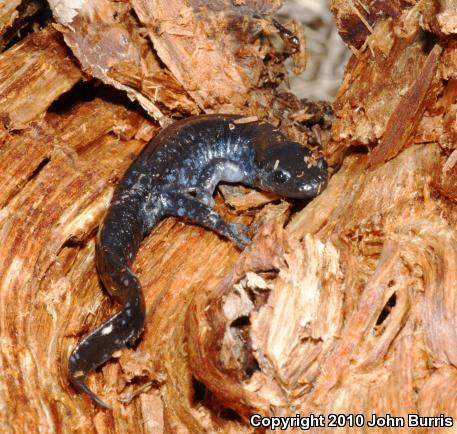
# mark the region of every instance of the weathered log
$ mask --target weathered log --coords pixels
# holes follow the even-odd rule
[[[284,77],[284,52],[269,40],[275,30],[268,21],[280,3],[247,1],[185,2],[91,0],[79,2],[49,0],[56,22],[23,37],[0,55],[0,370],[0,428],[2,432],[161,433],[264,432],[249,425],[250,415],[285,416],[338,413],[405,417],[409,414],[457,417],[454,397],[457,380],[457,293],[456,127],[457,71],[451,2],[415,1],[375,2],[332,2],[337,25],[354,52],[333,105],[336,117],[330,130],[331,113],[327,104],[310,104],[275,89]],[[146,328],[136,347],[122,351],[89,378],[90,388],[114,406],[112,412],[96,407],[89,399],[71,388],[67,373],[68,355],[81,337],[117,310],[101,287],[94,264],[94,238],[117,181],[148,140],[173,118],[201,112],[232,111],[269,120],[290,137],[316,149],[321,145],[334,173],[325,192],[308,204],[295,204],[239,187],[225,186],[216,194],[216,207],[227,220],[251,223],[253,243],[241,253],[228,241],[207,230],[171,217],[161,222],[144,241],[133,266],[144,288],[147,308]],[[0,9],[0,33],[22,16],[18,1]],[[394,432],[431,432],[429,428],[404,427]],[[309,432],[334,432],[333,428],[313,428]],[[345,427],[340,432],[361,432],[361,428]],[[393,432],[383,427],[372,432]]]

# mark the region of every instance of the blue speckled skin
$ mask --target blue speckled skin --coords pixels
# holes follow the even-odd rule
[[[115,351],[135,343],[143,330],[145,317],[145,306],[141,285],[130,267],[142,240],[164,216],[180,216],[210,229],[228,238],[242,249],[248,242],[247,228],[243,225],[225,223],[213,209],[213,192],[219,181],[238,182],[293,198],[306,199],[316,196],[325,186],[327,179],[327,167],[324,159],[319,158],[314,166],[309,166],[306,162],[312,153],[300,144],[290,141],[269,124],[260,122],[236,123],[240,116],[232,115],[201,115],[182,120],[161,131],[146,147],[129,168],[117,188],[98,235],[96,254],[96,262],[100,278],[113,300],[122,305],[121,310],[84,338],[73,351],[69,360],[69,371],[72,384],[89,395],[98,404],[106,408],[111,408],[98,398],[84,383],[89,373],[110,359]]]

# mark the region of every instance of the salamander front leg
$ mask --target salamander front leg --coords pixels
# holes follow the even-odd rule
[[[243,249],[250,243],[250,239],[248,235],[248,226],[241,224],[230,224],[225,222],[216,211],[206,204],[201,202],[196,198],[184,193],[168,192],[164,192],[162,195],[165,205],[166,214],[175,216],[184,217],[195,223],[210,229],[229,239],[240,248]]]
[[[238,164],[228,159],[217,158],[211,161],[202,172],[199,177],[198,186],[196,190],[196,198],[200,201],[210,206],[214,206],[214,201],[212,196],[217,185],[220,181],[231,182],[241,182],[245,179],[246,175]]]

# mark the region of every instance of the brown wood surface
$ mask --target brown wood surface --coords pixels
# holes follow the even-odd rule
[[[0,3],[0,141],[0,433],[264,433],[249,426],[249,415],[286,416],[333,413],[406,416],[410,414],[457,417],[455,394],[457,383],[457,245],[456,170],[457,58],[452,25],[455,13],[450,2],[421,1],[334,1],[332,6],[340,32],[353,51],[331,115],[327,104],[302,101],[277,88],[285,76],[285,48],[278,43],[270,18],[279,1],[187,1],[52,0],[32,3],[54,14],[37,17],[22,1]],[[81,337],[118,310],[102,289],[94,264],[94,238],[117,181],[141,149],[164,126],[178,118],[202,112],[235,112],[268,120],[291,137],[315,149],[321,144],[332,174],[327,190],[308,204],[296,204],[243,188],[225,185],[216,195],[216,208],[226,219],[250,224],[254,241],[242,252],[213,232],[171,217],[161,222],[143,243],[134,265],[144,289],[147,308],[146,328],[136,348],[123,350],[89,378],[89,386],[114,408],[112,412],[99,408],[69,385],[66,368],[69,354]],[[429,433],[431,428],[370,428],[371,433]],[[29,29],[11,39],[9,31],[20,28]],[[336,432],[328,428],[309,430],[314,433]],[[303,49],[294,67],[303,67]],[[363,432],[348,426],[337,432]],[[452,432],[447,428],[433,428],[433,433]]]

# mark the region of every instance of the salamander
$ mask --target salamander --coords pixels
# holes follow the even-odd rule
[[[327,180],[327,165],[323,157],[312,159],[312,152],[301,144],[291,141],[270,124],[261,121],[245,122],[236,115],[200,115],[181,120],[164,129],[148,144],[131,165],[116,188],[110,205],[98,233],[96,245],[96,266],[101,280],[111,299],[122,306],[116,314],[104,322],[80,341],[71,353],[68,364],[69,376],[73,386],[89,395],[95,403],[106,408],[111,408],[90,390],[85,381],[88,374],[109,360],[115,351],[134,344],[142,332],[145,321],[145,304],[141,284],[131,268],[136,253],[143,239],[161,219],[167,216],[178,216],[205,227],[227,238],[242,250],[250,241],[246,225],[226,223],[213,208],[213,194],[218,182],[240,183],[291,198],[308,199],[315,197],[325,187]]]

